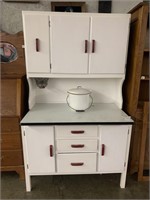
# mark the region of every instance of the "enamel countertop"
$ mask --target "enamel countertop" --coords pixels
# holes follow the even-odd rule
[[[48,124],[52,125],[59,124],[132,124],[133,120],[124,112],[118,108],[115,104],[95,104],[90,108],[87,110],[83,112],[77,112],[68,107],[68,105],[64,103],[60,103],[42,104],[38,103],[29,111],[21,121],[21,125],[44,125]]]

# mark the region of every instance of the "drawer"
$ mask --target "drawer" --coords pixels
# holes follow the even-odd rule
[[[56,143],[56,148],[57,152],[96,152],[97,150],[97,142],[96,138],[95,140],[77,140],[73,139],[75,140],[57,140]]]
[[[86,138],[90,137],[88,138],[96,138],[98,133],[97,126],[80,126],[76,125],[72,126],[68,125],[70,126],[55,126],[56,138],[59,139],[73,139]]]
[[[11,133],[7,134],[2,134],[1,137],[1,149],[4,150],[14,150],[21,149],[22,147],[21,139],[21,135],[19,134],[14,134]]]
[[[19,118],[17,117],[2,117],[1,120],[1,130],[2,134],[5,133],[12,132],[10,133],[15,132],[20,132],[20,127]]]
[[[57,168],[58,172],[65,173],[81,173],[92,172],[96,172],[96,160],[97,154],[95,153],[76,153],[72,154],[58,154],[57,157]]]
[[[1,154],[1,166],[14,166],[23,165],[23,155],[21,150],[16,150],[12,151],[2,151]]]

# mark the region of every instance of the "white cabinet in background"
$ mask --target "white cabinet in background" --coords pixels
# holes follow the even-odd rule
[[[45,12],[38,14],[38,12],[23,12],[23,20],[26,55],[27,71],[29,73],[62,74],[125,74],[125,69],[128,43],[129,28],[130,14],[105,14],[77,13],[79,14],[71,13],[51,13]]]
[[[25,142],[26,150],[26,159],[27,169],[29,174],[45,174],[55,172],[55,163],[54,144],[54,133],[53,126],[26,126],[24,131],[24,135],[23,137]]]

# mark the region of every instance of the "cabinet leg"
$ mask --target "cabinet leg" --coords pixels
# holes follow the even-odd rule
[[[25,178],[26,182],[26,191],[29,192],[31,191],[31,177],[28,175],[26,175],[26,180]]]
[[[120,188],[125,188],[126,180],[126,171],[125,171],[121,174],[120,183]]]

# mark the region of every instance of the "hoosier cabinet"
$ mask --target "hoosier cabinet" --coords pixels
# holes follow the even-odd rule
[[[120,185],[121,189],[125,187],[128,158],[132,125],[133,121],[127,114],[122,111],[122,85],[125,77],[126,61],[128,42],[130,14],[104,14],[82,13],[33,12],[29,11],[23,11],[23,23],[25,43],[24,44],[26,60],[26,65],[29,88],[29,104],[30,110],[21,122],[26,181],[26,190],[31,191],[31,176],[44,175],[83,174],[121,173]],[[69,88],[79,88],[78,86],[86,88],[90,91],[92,101],[88,109],[79,112],[69,107],[68,92]],[[74,93],[72,95],[80,95]]]

